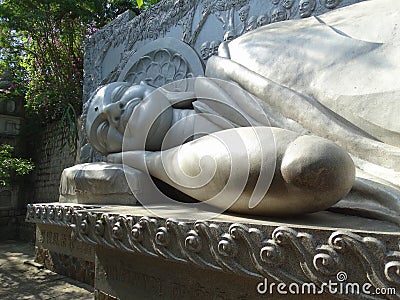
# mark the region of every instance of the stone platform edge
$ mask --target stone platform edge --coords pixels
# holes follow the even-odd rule
[[[152,217],[141,214],[122,214],[101,211],[101,206],[47,203],[45,204],[28,204],[26,221],[38,224],[46,224],[72,228],[72,238],[94,246],[99,246],[135,254],[144,255],[176,262],[190,264],[210,270],[216,270],[259,279],[268,278],[288,285],[293,284],[315,283],[319,287],[330,281],[335,282],[367,284],[373,287],[383,289],[396,289],[396,295],[386,295],[386,299],[397,299],[400,295],[400,233],[369,232],[353,232],[349,230],[341,230],[314,228],[292,228],[288,226],[277,226],[220,221],[187,220],[181,221],[171,218]],[[376,296],[365,294],[361,291],[357,299],[377,299]],[[339,273],[347,277],[339,279]]]

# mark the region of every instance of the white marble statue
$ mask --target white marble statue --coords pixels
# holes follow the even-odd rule
[[[400,213],[400,123],[397,118],[400,112],[400,30],[397,24],[400,17],[400,2],[388,0],[368,0],[315,17],[270,24],[236,39],[227,45],[221,55],[226,57],[213,57],[208,60],[206,76],[237,82],[243,88],[260,99],[271,125],[299,132],[308,132],[331,140],[340,145],[350,153],[357,168],[357,177],[352,198],[355,202],[348,206],[360,208],[368,206],[370,211],[380,211],[398,221]]]
[[[289,121],[283,124],[277,121],[277,126],[298,131],[299,129],[288,124],[294,122],[306,130],[334,141],[342,146],[356,158],[359,167],[397,186],[400,186],[400,123],[397,117],[400,113],[400,34],[397,24],[400,17],[400,5],[399,1],[381,0],[370,0],[337,10],[320,16],[268,25],[236,39],[229,44],[229,58],[214,57],[209,60],[206,72],[207,76],[235,81],[248,91],[261,99],[271,112],[269,117],[272,123],[277,112]]]
[[[270,190],[258,207],[250,209],[246,199],[246,190],[232,211],[271,215],[280,215],[309,212],[324,209],[346,196],[336,207],[357,213],[398,222],[400,211],[400,129],[397,117],[400,113],[400,37],[397,23],[400,18],[400,2],[387,0],[369,0],[319,16],[270,24],[237,38],[226,45],[220,55],[211,57],[207,62],[206,76],[234,82],[254,96],[233,97],[230,90],[216,81],[208,80],[196,81],[193,94],[159,93],[145,84],[134,86],[124,83],[113,83],[98,89],[88,105],[86,129],[90,143],[103,154],[108,155],[112,162],[121,162],[122,138],[126,128],[129,137],[124,146],[124,151],[132,151],[124,162],[139,169],[143,168],[140,161],[146,159],[151,174],[199,200],[204,200],[212,196],[223,186],[225,173],[223,151],[213,151],[218,148],[208,136],[187,143],[182,147],[173,147],[180,144],[195,131],[196,123],[191,116],[204,112],[221,117],[234,127],[256,126],[257,136],[275,136],[276,148],[267,143],[266,147],[274,148],[275,169]],[[216,181],[197,190],[169,180],[167,175],[177,167],[176,154],[182,148],[189,174],[201,158],[201,148],[221,161]],[[154,162],[160,159],[159,151],[165,134],[176,123],[176,128],[168,146],[171,160],[162,167]],[[208,120],[222,136],[235,132],[249,142],[254,135],[249,129],[241,128],[225,130],[228,125]],[[253,176],[259,174],[262,167],[257,161],[268,160],[264,151],[258,151],[255,146],[247,151],[255,165]],[[221,97],[225,107],[196,94],[198,90],[213,91]],[[244,122],[226,107],[233,106],[248,123]],[[350,154],[357,168],[357,177],[354,184],[353,164],[346,152]],[[150,128],[150,139],[145,140],[146,131],[141,128]],[[351,194],[346,195],[352,186]],[[157,124],[151,127],[155,119]]]
[[[221,98],[223,92],[213,80],[200,79],[194,80],[196,91],[183,93],[179,92],[174,93],[156,90],[145,84],[131,86],[123,82],[115,82],[98,89],[92,98],[87,114],[86,129],[90,141],[97,150],[108,156],[108,161],[114,163],[124,163],[136,169],[144,171],[196,199],[203,201],[214,200],[208,203],[220,208],[226,208],[234,195],[239,199],[228,209],[237,212],[264,215],[291,215],[318,211],[330,207],[348,193],[354,183],[354,165],[349,155],[341,148],[332,142],[315,136],[306,136],[287,130],[262,126],[251,128],[232,128],[232,121],[236,120],[232,110],[229,119],[219,118],[215,120],[209,115],[196,117],[200,110],[211,103],[228,114],[228,109],[235,105],[227,94],[221,103],[199,98],[210,98],[213,88]],[[249,203],[258,180],[263,175],[265,192],[254,201],[254,207]],[[229,180],[236,183],[229,188],[229,200],[218,196],[219,192],[225,188]],[[208,133],[217,133],[183,143],[197,132],[204,132],[204,127]],[[241,100],[245,101],[249,99],[250,95],[243,95]],[[195,102],[191,103],[196,92],[198,96]],[[185,100],[176,103],[176,99]],[[238,170],[232,173],[232,168]]]

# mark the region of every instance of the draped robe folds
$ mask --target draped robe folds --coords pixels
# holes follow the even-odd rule
[[[333,208],[337,210],[390,220],[399,223],[400,215],[400,30],[400,1],[382,0],[369,0],[333,11],[319,16],[270,24],[239,37],[225,45],[228,55],[210,57],[206,67],[206,76],[234,82],[256,97],[229,95],[230,91],[212,81],[208,82],[210,90],[214,89],[225,96],[227,103],[238,111],[253,125],[263,125],[280,127],[298,132],[314,134],[334,141],[350,153],[357,167],[357,177],[355,185],[349,195]],[[222,106],[201,98],[193,104],[197,111],[217,114],[229,119],[236,126],[245,126],[235,114],[227,113]],[[203,89],[207,83],[203,80],[199,89]]]

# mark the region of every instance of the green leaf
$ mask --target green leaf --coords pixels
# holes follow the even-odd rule
[[[31,160],[21,158],[17,158],[13,157],[12,153],[14,149],[13,147],[7,144],[2,144],[0,147],[0,186],[6,187],[10,186],[11,180],[13,174],[21,176],[30,173],[34,169],[34,165]]]

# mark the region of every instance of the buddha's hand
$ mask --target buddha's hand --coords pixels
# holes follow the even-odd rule
[[[117,164],[122,164],[123,162],[122,156],[122,152],[118,153],[114,153],[107,155],[107,161],[108,163]]]
[[[151,164],[158,163],[152,158],[160,156],[158,155],[150,155],[154,153],[153,152],[139,150],[135,151],[129,151],[109,154],[107,157],[107,162],[114,164],[123,164],[130,167],[147,172],[147,168],[146,163],[153,163]]]

